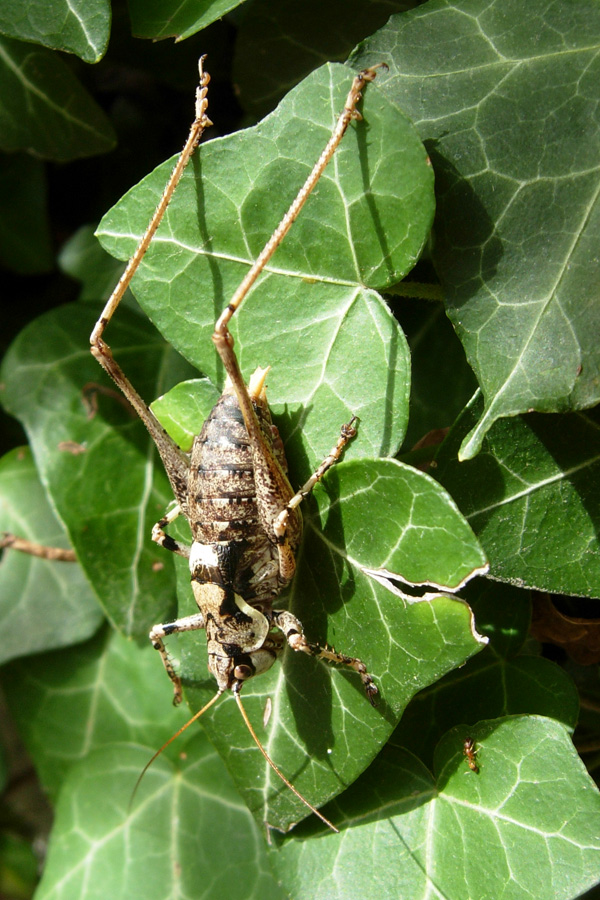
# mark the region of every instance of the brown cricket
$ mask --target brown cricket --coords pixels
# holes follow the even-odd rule
[[[375,79],[376,67],[362,71],[354,78],[343,110],[322,153],[297,196],[216,323],[212,339],[228,375],[224,390],[187,455],[168,435],[118,365],[102,336],[154,235],[183,172],[210,121],[207,115],[207,91],[210,77],[203,67],[204,56],[199,62],[200,82],[196,95],[196,112],[189,136],[146,231],[91,334],[91,351],[121,390],[147,428],[159,452],[177,503],[153,528],[152,539],[165,548],[188,559],[198,613],[151,628],[150,640],[159,653],[174,687],[174,704],[182,700],[181,680],[168,656],[163,639],[172,633],[206,629],[209,669],[217,681],[217,694],[184,727],[194,721],[226,691],[232,691],[248,729],[269,765],[298,797],[335,832],[335,827],[294,788],[264,750],[245,712],[239,695],[245,681],[270,669],[287,642],[293,650],[349,667],[359,675],[371,704],[379,692],[362,661],[307,640],[301,622],[288,611],[274,608],[275,599],[293,578],[303,525],[299,505],[339,457],[348,441],[356,434],[354,418],[342,427],[338,441],[308,481],[296,493],[290,485],[282,442],[271,418],[264,384],[268,369],[257,369],[246,385],[239,367],[228,323],[289,230],[354,118],[361,118],[356,108],[365,84]],[[188,520],[192,534],[191,547],[177,541],[164,530],[181,514]]]

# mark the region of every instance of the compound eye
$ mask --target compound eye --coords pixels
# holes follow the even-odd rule
[[[252,677],[253,671],[249,665],[240,664],[235,667],[234,671],[234,675],[235,679],[239,681],[243,681],[248,679]]]

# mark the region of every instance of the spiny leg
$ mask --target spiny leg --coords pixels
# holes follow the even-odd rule
[[[212,124],[206,113],[208,104],[207,94],[210,77],[203,69],[204,56],[199,61],[200,82],[196,94],[195,119],[190,129],[189,135],[146,231],[104,309],[90,337],[91,352],[118,386],[144,423],[156,445],[178,500],[183,498],[187,485],[188,458],[166,433],[114,359],[110,348],[102,338],[104,332],[140,264],[162,219],[178,183],[206,127]]]
[[[335,446],[308,480],[291,499],[285,508],[279,515],[274,524],[274,531],[279,541],[283,540],[286,532],[290,514],[313,489],[323,476],[339,459],[346,445],[357,433],[354,423],[358,420],[355,415],[349,423],[342,425],[340,436]]]
[[[374,80],[379,65],[360,72],[354,79],[343,110],[337,121],[331,136],[326,146],[307,179],[271,237],[236,291],[230,302],[217,321],[212,338],[224,366],[235,390],[251,440],[258,446],[264,446],[257,418],[255,413],[233,349],[234,342],[228,328],[229,322],[236,311],[288,232],[332,157],[353,118],[361,118],[356,108],[365,84]]]
[[[327,647],[322,647],[317,643],[307,641],[301,622],[290,611],[273,611],[273,622],[284,634],[288,643],[293,650],[303,652],[309,655],[351,668],[359,674],[366,693],[371,705],[375,706],[375,699],[378,693],[378,689],[375,684],[365,665],[360,659],[347,656]]]
[[[202,613],[198,613],[174,621],[170,623],[158,624],[154,626],[149,633],[149,638],[153,646],[160,654],[166,671],[174,686],[174,696],[173,701],[174,705],[179,705],[182,699],[182,691],[181,680],[175,669],[164,644],[163,638],[172,634],[203,629],[205,625]]]
[[[228,328],[229,322],[260,274],[279,246],[291,227],[341,141],[352,119],[360,116],[356,109],[365,83],[375,80],[377,65],[359,73],[354,79],[343,110],[337,121],[329,141],[294,201],[217,321],[212,338],[236,394],[248,433],[252,450],[256,484],[268,485],[271,497],[282,498],[278,509],[269,509],[267,496],[263,510],[263,518],[269,521],[269,531],[279,547],[280,574],[282,583],[290,582],[295,570],[295,558],[287,537],[292,509],[301,501],[301,495],[293,508],[288,508],[288,504],[294,496],[286,477],[264,441],[256,414],[236,357],[233,338]],[[274,527],[278,521],[279,534],[275,534]],[[281,523],[282,506],[285,512]],[[258,496],[259,507],[263,501]]]

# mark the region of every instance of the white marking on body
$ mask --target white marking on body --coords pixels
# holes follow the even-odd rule
[[[271,627],[268,619],[258,610],[249,605],[240,595],[236,594],[234,596],[235,602],[239,609],[253,621],[253,635],[255,639],[253,643],[248,643],[243,646],[244,652],[249,653],[257,650],[262,647]]]
[[[198,565],[208,567],[218,567],[218,558],[216,550],[214,546],[209,544],[204,544],[194,541],[191,547],[189,562],[190,571],[194,573]]]

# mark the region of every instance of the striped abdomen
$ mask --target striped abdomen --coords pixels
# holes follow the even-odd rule
[[[227,555],[231,561],[230,582],[235,592],[249,601],[269,601],[281,591],[278,576],[278,549],[268,538],[258,512],[253,462],[247,431],[235,395],[227,390],[215,405],[193,445],[190,468],[187,512],[194,541],[203,545],[230,544]],[[256,409],[265,439],[281,463],[282,457],[276,440],[273,448],[274,430],[268,410],[258,405]],[[223,578],[223,571],[219,575],[208,568],[191,574],[194,580],[212,584]]]

